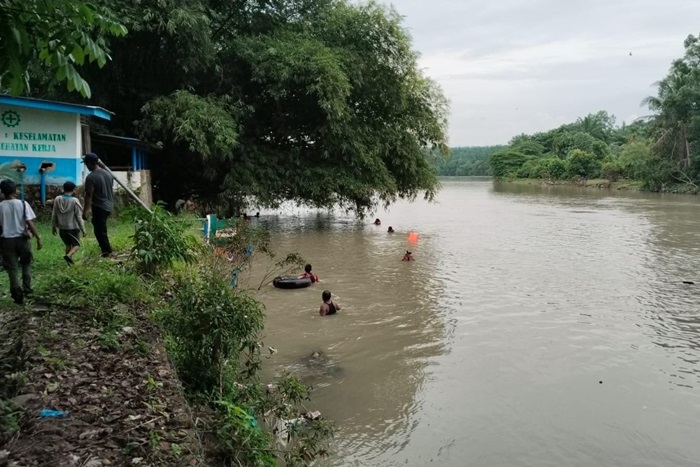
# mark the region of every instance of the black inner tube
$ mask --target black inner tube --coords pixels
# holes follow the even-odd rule
[[[286,289],[293,289],[309,287],[312,283],[310,278],[304,278],[300,279],[298,276],[290,275],[286,275],[284,276],[279,276],[273,279],[273,286],[277,288]]]

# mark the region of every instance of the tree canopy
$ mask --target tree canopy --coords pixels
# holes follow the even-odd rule
[[[507,148],[493,155],[490,160],[492,173],[497,177],[558,178],[585,178],[604,177],[613,181],[622,178],[640,181],[645,189],[656,191],[700,192],[700,36],[689,35],[685,42],[685,56],[673,61],[667,76],[657,83],[658,94],[645,99],[641,104],[648,106],[654,115],[616,127],[614,117],[603,111],[588,115],[574,122],[546,132],[514,137]]]
[[[106,40],[109,36],[125,36],[127,29],[109,14],[99,11],[89,3],[73,0],[0,0],[0,91],[9,90],[14,96],[30,90],[30,74],[51,76],[59,83],[65,82],[68,92],[77,91],[85,97],[91,96],[90,86],[76,69],[86,63],[96,62],[101,69],[109,58]]]
[[[491,175],[491,168],[489,162],[489,156],[493,153],[503,148],[505,146],[490,146],[478,147],[475,146],[471,147],[457,147],[451,148],[448,157],[437,157],[435,163],[439,175],[444,176],[487,176]]]
[[[339,205],[362,214],[381,203],[389,203],[399,198],[412,198],[422,192],[430,199],[438,188],[434,159],[446,151],[447,101],[436,84],[422,74],[400,15],[395,10],[374,3],[358,4],[344,0],[240,0],[229,2],[217,0],[148,0],[137,3],[99,0],[99,6],[113,12],[130,32],[127,36],[110,41],[113,61],[104,69],[87,68],[85,78],[93,88],[93,102],[117,113],[111,131],[117,134],[136,134],[164,150],[152,159],[155,194],[169,202],[189,193],[232,212],[250,200],[265,206],[276,206],[287,200],[323,207]]]

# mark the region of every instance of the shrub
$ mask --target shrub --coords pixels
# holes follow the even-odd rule
[[[619,160],[623,171],[623,175],[625,178],[638,180],[644,176],[645,166],[651,158],[651,144],[643,140],[634,142],[624,145],[620,153]]]
[[[132,237],[134,244],[132,248],[132,255],[140,271],[145,274],[153,275],[160,269],[169,267],[178,261],[189,263],[193,262],[195,258],[194,254],[197,244],[196,239],[186,232],[188,225],[180,219],[173,216],[159,205],[155,205],[152,214],[145,210],[138,210],[135,215],[135,232]]]
[[[622,178],[624,170],[621,163],[617,160],[608,160],[604,161],[601,167],[601,176],[607,179],[612,182],[614,182],[621,178]]]
[[[226,461],[235,460],[240,465],[271,467],[277,465],[277,459],[268,448],[273,444],[272,435],[260,429],[255,418],[245,409],[227,400],[220,400],[216,402],[217,416],[216,435],[219,442],[219,446],[224,452],[224,456]]]
[[[548,177],[554,179],[560,179],[564,177],[566,173],[567,167],[565,161],[557,157],[552,157],[550,158],[544,159],[540,162],[546,167],[546,172]]]
[[[489,158],[489,160],[494,178],[504,178],[516,176],[518,171],[529,158],[529,157],[521,153],[514,151],[505,150],[492,154]]]
[[[529,159],[517,170],[516,175],[519,178],[538,178],[540,169],[539,160],[535,159]]]
[[[573,178],[579,177],[588,178],[593,178],[598,176],[600,172],[600,164],[595,155],[578,149],[574,149],[569,154],[566,160],[567,170],[567,176]]]
[[[248,296],[245,292],[230,287],[227,278],[208,268],[202,268],[198,274],[191,273],[180,278],[173,301],[161,317],[170,339],[175,362],[181,377],[189,389],[209,393],[216,389],[222,390],[223,376],[227,361],[237,366],[240,352],[246,351],[253,356],[258,354],[258,333],[263,329],[263,313],[261,304]],[[258,368],[253,368],[249,374],[254,374]]]

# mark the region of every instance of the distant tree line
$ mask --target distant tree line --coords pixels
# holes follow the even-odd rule
[[[445,158],[436,158],[435,165],[439,176],[491,176],[491,167],[489,161],[489,156],[494,153],[506,147],[504,146],[472,146],[470,147],[457,147],[451,148],[449,156]]]
[[[489,160],[492,175],[497,178],[583,179],[602,178],[612,181],[623,179],[639,181],[644,189],[652,191],[677,191],[698,192],[700,181],[700,36],[690,35],[685,42],[685,56],[674,61],[667,76],[657,83],[659,95],[646,98],[642,103],[655,113],[628,124],[616,125],[615,117],[603,111],[588,115],[549,131],[514,137],[507,146],[491,154]]]

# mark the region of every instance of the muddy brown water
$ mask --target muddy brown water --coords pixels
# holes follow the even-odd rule
[[[271,227],[276,251],[297,251],[311,262],[323,283],[299,291],[264,287],[258,296],[267,305],[265,344],[279,351],[265,362],[268,375],[290,370],[315,387],[312,406],[337,422],[339,430],[328,465],[387,466],[597,466],[700,466],[700,197],[691,197],[498,184],[482,179],[445,179],[436,203],[402,202],[376,215],[383,220],[380,228],[338,213],[286,209],[255,220]],[[344,308],[335,317],[318,317],[322,289],[330,289]],[[406,247],[414,251],[415,263],[400,262]],[[418,245],[407,245],[408,232],[419,233]],[[397,232],[391,236],[385,231],[390,224]]]

